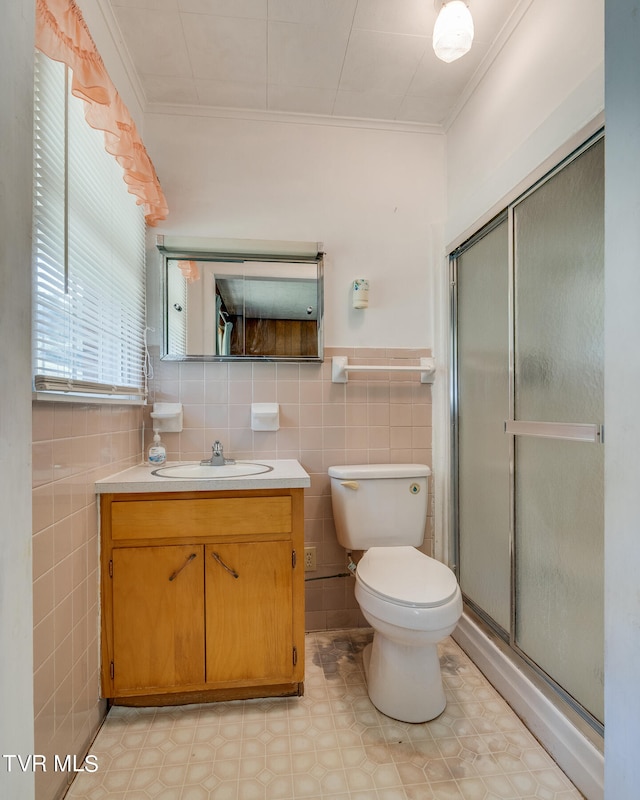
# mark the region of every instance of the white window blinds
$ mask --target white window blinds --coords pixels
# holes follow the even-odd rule
[[[143,212],[125,186],[121,166],[104,149],[104,135],[85,123],[83,102],[69,94],[66,67],[36,52],[35,86],[34,207],[34,309],[33,320],[34,382],[36,391],[79,393],[132,399],[144,397],[144,373],[145,285],[144,281],[145,225]]]

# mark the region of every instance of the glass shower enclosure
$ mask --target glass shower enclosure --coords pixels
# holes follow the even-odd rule
[[[601,733],[603,720],[604,586],[603,434],[604,400],[603,352],[604,324],[604,139],[595,137],[451,255],[454,314],[453,446],[454,454],[454,521],[458,578],[468,606],[543,677],[550,686]]]

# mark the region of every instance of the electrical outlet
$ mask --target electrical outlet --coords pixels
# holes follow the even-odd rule
[[[304,571],[312,571],[316,570],[316,547],[309,546],[304,548]]]

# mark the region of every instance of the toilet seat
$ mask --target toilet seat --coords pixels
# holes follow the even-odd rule
[[[370,593],[389,603],[415,608],[434,608],[448,603],[459,589],[454,573],[445,565],[410,546],[397,547],[374,547],[367,550],[357,566],[356,577]]]

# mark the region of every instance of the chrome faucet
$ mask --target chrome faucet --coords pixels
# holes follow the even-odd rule
[[[201,465],[222,466],[226,464],[231,464],[235,463],[235,459],[227,459],[224,455],[222,443],[218,440],[216,440],[213,445],[211,458],[200,462]]]

